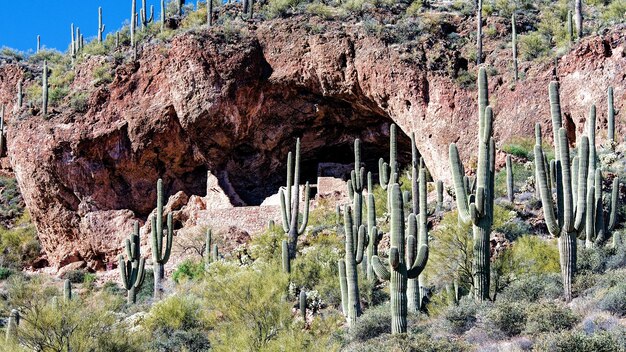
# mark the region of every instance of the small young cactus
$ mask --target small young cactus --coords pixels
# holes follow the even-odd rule
[[[18,82],[17,87],[17,100],[16,106],[17,104],[17,109],[19,109],[22,107],[23,103],[23,80],[20,79]]]
[[[164,270],[164,266],[168,261],[170,257],[173,239],[173,222],[172,213],[167,214],[167,227],[163,228],[163,205],[164,205],[162,180],[160,178],[157,183],[157,205],[156,214],[151,218],[152,232],[151,236],[152,258],[154,269],[154,298],[158,299],[162,298],[163,292]],[[164,243],[164,231],[166,234],[166,242]]]
[[[20,319],[20,315],[18,310],[14,309],[12,309],[10,313],[6,329],[6,336],[5,341],[8,343],[15,340],[17,336],[17,330],[19,325]]]
[[[307,295],[305,290],[304,289],[300,291],[299,300],[299,304],[300,312],[304,322],[306,323],[307,303]]]
[[[105,30],[105,25],[103,24],[102,17],[102,7],[99,7],[98,10],[98,31],[97,29],[98,37],[98,43],[102,43],[103,38],[103,34]]]
[[[69,279],[66,279],[64,282],[64,287],[63,291],[64,297],[64,301],[67,302],[71,300],[72,298],[72,287],[71,283]]]
[[[442,210],[443,206],[443,191],[444,187],[443,182],[442,180],[438,180],[436,183],[436,191],[437,195],[436,204],[436,211],[439,212]]]
[[[281,203],[282,219],[283,231],[288,234],[288,247],[289,259],[294,259],[296,255],[296,249],[298,236],[304,233],[308,222],[309,208],[309,183],[306,181],[305,190],[305,209],[303,215],[303,219],[299,227],[298,225],[300,194],[300,139],[298,138],[296,142],[295,160],[295,164],[292,170],[292,153],[288,152],[287,171],[287,182],[285,190],[281,189],[279,195]]]
[[[141,287],[144,281],[145,275],[145,258],[141,257],[140,246],[140,240],[139,223],[135,222],[133,226],[133,232],[125,242],[125,249],[128,260],[124,260],[124,255],[120,254],[118,258],[119,264],[120,276],[123,284],[127,292],[127,303],[132,304],[136,303],[136,296],[137,292]]]

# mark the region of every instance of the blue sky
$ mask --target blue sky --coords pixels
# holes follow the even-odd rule
[[[65,52],[70,42],[70,27],[71,23],[79,27],[87,42],[97,36],[98,14],[98,6],[103,7],[103,22],[106,26],[105,34],[115,32],[129,19],[131,10],[131,0],[27,0],[16,1],[2,0],[2,18],[0,22],[0,47],[10,47],[21,51],[36,50],[36,35],[41,35],[42,47],[54,48]],[[160,0],[147,0],[147,6],[154,5],[156,19],[160,17]],[[137,12],[141,6],[141,0],[137,0]]]

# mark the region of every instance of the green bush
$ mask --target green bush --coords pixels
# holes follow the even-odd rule
[[[603,9],[601,15],[603,20],[610,23],[616,23],[623,22],[626,15],[626,0],[613,0]]]
[[[296,8],[299,4],[303,2],[303,0],[269,0],[267,4],[264,8],[270,18],[283,17],[294,12]]]
[[[501,301],[500,299],[492,309],[488,311],[487,316],[489,323],[510,337],[518,335],[525,329],[527,317],[524,303],[513,302],[509,301]]]
[[[432,335],[427,332],[418,331],[407,334],[390,335],[386,334],[370,340],[349,345],[342,349],[342,351],[351,352],[367,352],[396,351],[444,352],[460,352],[472,350],[473,347],[464,342],[436,335]]]
[[[0,267],[0,280],[5,280],[15,273],[12,269],[3,267]]]
[[[526,331],[528,334],[535,335],[539,333],[556,332],[572,329],[576,325],[579,320],[578,316],[568,308],[557,304],[553,302],[543,302],[541,303],[528,305],[527,314],[527,320]]]
[[[61,277],[63,279],[69,280],[71,283],[75,284],[79,284],[84,282],[86,273],[84,270],[79,269],[77,270],[71,270],[64,273]]]
[[[599,308],[610,312],[618,316],[622,317],[626,316],[626,282],[616,286],[609,289],[605,296],[597,303]]]
[[[186,280],[196,280],[202,278],[205,272],[204,267],[204,262],[199,262],[188,259],[179,264],[172,274],[172,278],[176,283],[180,283]]]
[[[555,273],[556,274],[526,275],[520,276],[518,280],[512,282],[500,295],[500,299],[506,299],[512,301],[519,301],[534,302],[541,299],[555,299],[560,297],[562,293],[562,285],[560,275]]]
[[[540,275],[560,272],[559,256],[558,247],[555,241],[546,240],[536,236],[529,235],[518,238],[513,244],[511,254],[516,275],[521,277],[530,274]]]
[[[553,334],[545,335],[538,339],[533,350],[543,351],[560,352],[587,352],[591,351],[598,352],[614,352],[623,351],[624,346],[620,346],[618,342],[617,337],[609,332],[601,332],[588,335],[582,332],[574,331],[568,331],[557,334]]]
[[[541,33],[537,32],[530,32],[530,33],[518,36],[521,57],[525,60],[530,60],[542,57],[548,54],[550,50],[550,46],[548,41],[546,39]]]
[[[530,160],[534,160],[534,151],[535,139],[531,138],[518,137],[513,139],[502,145],[501,150],[509,154],[522,158]]]
[[[77,112],[82,113],[86,112],[88,109],[88,94],[82,92],[80,93],[73,94],[70,101],[70,105],[73,110]]]
[[[113,81],[113,76],[111,73],[112,70],[110,66],[111,65],[105,64],[95,68],[93,71],[94,85],[97,86],[110,83]]]
[[[444,313],[444,317],[449,331],[454,334],[460,335],[467,331],[474,326],[477,320],[478,304],[470,297],[465,296],[461,299],[458,305],[451,305]]]
[[[32,262],[40,254],[40,246],[37,240],[35,227],[30,221],[30,217],[28,213],[24,213],[20,219],[16,223],[12,229],[6,229],[0,226],[0,266],[13,269],[20,270]]]
[[[347,342],[351,343],[358,342],[363,342],[382,335],[391,333],[391,319],[389,303],[371,308],[365,311],[363,315],[357,319],[356,325],[350,329],[347,338]]]

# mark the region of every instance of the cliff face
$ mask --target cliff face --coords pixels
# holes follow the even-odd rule
[[[118,253],[121,241],[130,232],[133,219],[145,220],[156,204],[155,180],[163,178],[167,194],[206,195],[207,170],[216,175],[233,204],[258,204],[268,195],[275,193],[284,179],[284,162],[296,136],[302,138],[304,176],[313,182],[318,162],[351,162],[351,143],[356,136],[364,141],[368,167],[372,171],[378,157],[387,157],[389,123],[394,122],[408,135],[415,131],[417,146],[433,176],[448,181],[448,144],[457,142],[466,161],[475,150],[476,118],[475,91],[461,88],[447,75],[428,69],[424,57],[435,53],[435,44],[424,42],[422,47],[413,48],[413,60],[406,60],[406,47],[386,45],[380,38],[365,34],[361,24],[331,23],[323,34],[313,34],[305,22],[295,19],[264,22],[249,26],[242,36],[200,30],[178,35],[167,46],[145,44],[136,61],[115,64],[114,82],[94,88],[91,72],[105,59],[94,56],[78,66],[71,90],[89,92],[89,110],[83,114],[73,111],[68,103],[54,109],[49,119],[30,115],[25,109],[8,115],[8,155],[51,265],[60,266],[83,259],[95,270]],[[625,40],[619,29],[602,36],[585,39],[558,62],[563,109],[571,133],[582,131],[590,104],[598,104],[599,129],[606,129],[606,87],[615,86],[615,108],[621,111],[626,93],[624,48]],[[495,137],[498,143],[517,136],[532,136],[534,122],[541,122],[547,135],[551,135],[547,87],[552,75],[551,64],[520,65],[526,76],[512,88],[509,59],[502,54],[492,54],[486,61],[500,73],[489,78],[490,99],[495,113]],[[12,107],[15,101],[15,85],[29,68],[8,64],[0,67],[0,101]],[[464,65],[457,55],[441,56],[453,66]],[[407,136],[402,136],[401,148],[409,152]],[[622,136],[623,124],[618,123],[618,136]]]

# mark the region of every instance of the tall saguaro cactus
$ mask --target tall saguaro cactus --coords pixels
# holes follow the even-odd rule
[[[140,20],[142,27],[142,31],[145,31],[148,25],[153,21],[154,17],[154,8],[151,4],[150,9],[150,14],[149,18],[147,14],[148,8],[147,10],[146,0],[142,0],[142,7],[140,10]]]
[[[42,108],[43,116],[46,116],[48,111],[48,75],[47,60],[44,60],[42,75]]]
[[[168,261],[171,253],[173,238],[173,224],[172,213],[167,214],[167,227],[163,228],[163,204],[164,206],[162,181],[160,178],[157,183],[157,208],[156,214],[152,217],[151,222],[152,227],[151,236],[152,259],[154,275],[154,299],[161,299],[163,294],[164,266]],[[166,237],[164,244],[164,237]]]
[[[1,158],[4,154],[6,141],[5,143],[4,127],[4,123],[5,107],[3,104],[0,108],[0,156]]]
[[[554,236],[558,238],[561,271],[565,297],[568,302],[572,299],[572,282],[576,267],[576,254],[577,236],[584,227],[586,207],[587,187],[587,177],[589,157],[589,139],[585,136],[581,137],[578,153],[578,163],[576,200],[573,196],[569,146],[565,129],[560,127],[557,132],[559,138],[555,140],[555,150],[559,150],[559,157],[555,162],[555,171],[554,176],[556,181],[557,199],[556,217],[551,188],[548,184],[549,180],[546,170],[545,154],[541,146],[537,144],[534,149],[539,187],[540,191],[543,211],[548,231]]]
[[[594,184],[589,186],[587,205],[585,235],[586,233],[585,245],[588,249],[594,245],[598,246],[603,244],[608,238],[611,233],[614,229],[617,221],[617,211],[619,199],[619,177],[614,177],[612,184],[611,196],[609,205],[606,213],[604,209],[602,186],[603,183],[601,170],[597,168],[594,174]]]
[[[477,22],[477,47],[476,60],[476,64],[479,65],[482,63],[482,32],[483,34],[482,27],[482,8],[483,0],[477,0],[477,12],[476,16]]]
[[[358,228],[362,224],[363,192],[365,185],[365,168],[361,166],[361,144],[358,138],[354,142],[354,153],[355,157],[354,168],[351,172],[351,179],[347,183],[349,197],[352,201],[354,221],[354,225]]]
[[[427,218],[428,214],[427,205],[427,193],[426,172],[424,167],[419,167],[419,175],[414,172],[414,178],[419,180],[417,186],[419,189],[418,209],[414,209],[413,213],[417,218],[418,222],[413,222],[409,220],[409,235],[416,232],[419,245],[428,245]],[[424,275],[420,274],[417,279],[408,278],[407,289],[408,310],[412,312],[416,312],[421,309],[424,309],[424,298],[426,294],[426,283]],[[415,259],[416,251],[407,251],[407,262],[412,263]],[[412,229],[412,226],[419,226],[415,229]]]
[[[572,14],[571,10],[568,10],[567,17],[567,24],[568,38],[571,44],[572,43],[574,42],[574,27],[572,18]]]
[[[340,282],[340,287],[345,286],[347,290],[347,321],[349,326],[353,326],[362,312],[361,310],[360,299],[358,284],[358,273],[357,266],[363,259],[364,249],[367,244],[367,238],[365,232],[365,225],[362,225],[357,228],[353,221],[350,205],[347,205],[344,212],[345,252],[345,285]],[[340,280],[343,280],[344,276],[340,274]]]
[[[145,276],[145,258],[141,257],[140,246],[140,240],[139,225],[136,221],[133,226],[133,232],[124,243],[126,255],[129,260],[124,260],[124,255],[120,254],[118,258],[119,264],[120,276],[124,286],[127,291],[127,303],[132,304],[136,303],[136,294],[143,284]]]
[[[583,23],[582,4],[582,0],[575,0],[575,6],[574,4],[575,14],[575,20],[577,36],[578,39],[582,38],[583,34]]]
[[[292,170],[292,153],[288,152],[287,173],[287,179],[286,190],[280,190],[279,194],[281,202],[282,218],[283,231],[288,234],[288,249],[289,259],[295,258],[296,254],[296,249],[298,236],[304,233],[308,222],[309,208],[309,183],[306,181],[305,190],[305,208],[300,226],[298,225],[300,194],[300,139],[298,138],[296,142],[295,159],[295,164]]]
[[[607,106],[608,104],[607,117],[608,122],[607,131],[607,138],[609,142],[611,148],[613,148],[614,143],[616,142],[615,135],[615,113],[614,106],[613,87],[609,87],[607,90]]]
[[[161,0],[160,2],[160,6],[161,12],[160,11],[161,19],[161,31],[163,31],[165,27],[165,10],[166,12],[165,5],[165,0]]]
[[[515,13],[513,13],[511,18],[512,38],[512,59],[514,75],[514,81],[518,81],[518,69],[517,48],[517,35],[516,28]]]
[[[409,215],[408,237],[405,238],[405,230],[402,194],[398,183],[393,183],[390,187],[391,220],[390,239],[389,268],[385,266],[380,258],[376,255],[372,256],[371,263],[377,276],[382,280],[390,280],[391,321],[393,334],[403,333],[407,332],[407,282],[409,278],[417,278],[425,267],[428,259],[428,244],[419,243],[416,236],[417,226],[417,219],[414,214]],[[406,242],[406,254],[405,251],[405,240]]]
[[[98,39],[98,43],[102,43],[103,38],[103,34],[105,30],[105,25],[103,24],[102,17],[102,7],[99,7],[98,10],[98,28],[97,33],[98,33],[97,37]]]
[[[506,173],[507,193],[507,197],[510,203],[514,201],[514,178],[512,166],[511,156],[507,154],[506,161]]]
[[[468,199],[467,190],[463,180],[463,172],[464,168],[459,156],[458,150],[454,142],[450,146],[450,160],[455,188],[457,207],[460,221],[465,224],[472,223],[474,247],[473,277],[474,281],[474,296],[476,300],[482,300],[489,299],[490,273],[490,236],[493,219],[494,185],[495,155],[495,143],[492,136],[492,109],[488,105],[487,76],[485,70],[481,66],[478,77],[479,124],[478,163],[476,173],[476,194]]]
[[[17,98],[16,103],[17,109],[21,109],[21,108],[23,104],[23,81],[24,80],[20,79],[17,84]]]
[[[131,7],[130,28],[130,36],[131,48],[135,48],[135,40],[136,20],[137,15],[136,8],[136,0],[132,0],[131,3]]]
[[[214,9],[213,0],[207,0],[207,23],[209,26],[213,26],[213,15]]]
[[[375,198],[373,192],[372,172],[368,172],[368,176],[367,213],[367,232],[368,238],[367,251],[365,260],[370,261],[373,256],[378,254],[378,246],[383,234],[377,230],[375,203]],[[375,279],[375,274],[371,265],[368,261],[366,268],[366,276],[368,281],[373,282]]]

